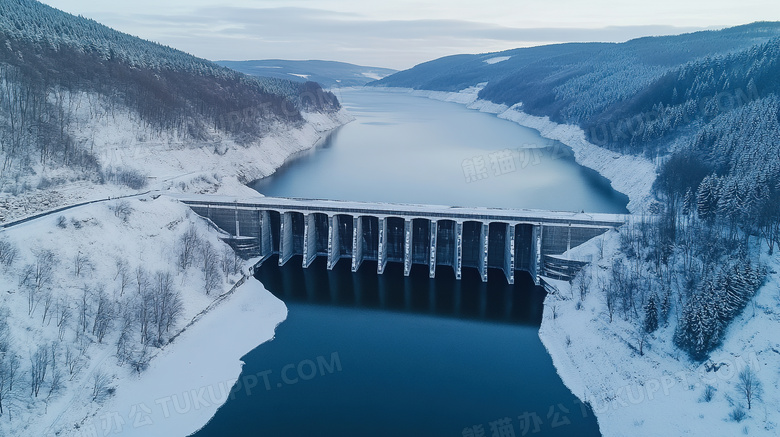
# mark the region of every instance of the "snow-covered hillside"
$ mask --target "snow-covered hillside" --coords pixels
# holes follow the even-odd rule
[[[271,127],[269,133],[261,139],[247,144],[238,144],[226,135],[213,131],[209,141],[195,141],[177,136],[175,130],[161,135],[151,133],[147,125],[129,110],[118,110],[113,113],[96,113],[95,108],[80,104],[72,123],[71,134],[77,143],[90,147],[104,173],[117,173],[120,180],[84,180],[78,168],[35,166],[35,172],[12,180],[0,178],[0,224],[59,207],[85,201],[134,194],[151,190],[169,190],[192,192],[223,192],[234,194],[255,192],[245,186],[248,182],[270,175],[294,154],[311,148],[330,130],[350,121],[352,117],[344,110],[328,113],[302,113],[306,122],[299,126],[289,126],[281,123]],[[138,186],[129,186],[120,176],[127,174],[142,182]],[[82,95],[74,98],[87,103],[94,96]]]
[[[776,436],[780,422],[780,342],[776,334],[780,316],[780,261],[777,256],[762,255],[762,261],[768,264],[771,272],[767,282],[758,292],[749,306],[730,326],[724,343],[703,363],[694,362],[670,341],[676,325],[674,319],[663,325],[655,333],[645,336],[634,324],[616,315],[611,323],[604,296],[598,285],[608,273],[615,257],[620,257],[618,232],[611,232],[602,239],[596,239],[576,249],[570,255],[576,259],[592,260],[593,264],[586,272],[593,287],[580,303],[580,291],[566,282],[550,281],[559,291],[547,297],[540,336],[565,384],[582,400],[590,403],[598,419],[603,436],[696,436],[729,437],[739,435]],[[764,393],[748,408],[738,374],[746,368],[752,369]],[[737,422],[732,415],[741,410],[746,416]]]
[[[127,416],[132,405],[145,401],[152,406],[157,397],[138,399],[139,394],[171,395],[212,383],[226,383],[240,372],[239,356],[272,336],[274,327],[284,319],[287,310],[252,278],[239,288],[240,293],[215,308],[220,316],[205,315],[172,343],[164,346],[197,315],[220,299],[246,274],[246,266],[206,223],[182,204],[169,198],[149,195],[82,206],[0,231],[0,254],[16,253],[11,260],[0,265],[0,292],[4,295],[0,308],[0,337],[3,351],[0,361],[0,392],[4,414],[0,424],[0,435],[104,435],[100,418],[117,409]],[[186,417],[165,421],[153,415],[161,428],[145,427],[146,435],[174,435],[155,431],[175,427],[180,435],[195,431],[216,410],[217,404]],[[189,266],[183,265],[183,241],[188,235],[196,239]],[[37,389],[31,378],[33,366],[42,361],[45,365]],[[215,343],[206,360],[202,360],[204,345]],[[145,346],[140,339],[145,329],[152,340]],[[112,410],[99,407],[109,397]],[[233,339],[228,346],[222,339],[229,335]],[[230,320],[225,327],[214,325]]]
[[[679,435],[726,437],[737,435],[777,436],[780,419],[780,343],[775,333],[780,317],[780,256],[768,254],[766,245],[761,247],[760,263],[767,265],[770,273],[765,284],[753,298],[747,309],[729,326],[725,340],[704,363],[694,362],[672,342],[676,322],[672,319],[651,335],[643,335],[634,322],[626,321],[617,316],[610,322],[609,310],[600,286],[608,280],[614,259],[621,258],[619,233],[611,232],[569,251],[564,256],[593,263],[585,272],[590,279],[587,296],[581,302],[576,283],[546,280],[558,290],[547,297],[540,336],[565,384],[581,399],[591,405],[598,419],[601,432],[605,437]],[[634,213],[645,212],[653,199],[651,189],[656,176],[655,164],[641,157],[618,154],[588,142],[579,127],[551,122],[548,118],[526,115],[518,104],[511,108],[476,98],[483,84],[456,92],[384,88],[389,92],[400,92],[467,105],[471,109],[487,112],[539,131],[542,136],[558,140],[572,148],[578,163],[596,170],[609,179],[615,189],[629,195],[629,210]],[[754,396],[752,408],[748,410],[739,374],[745,368],[751,369],[761,386],[759,399]],[[741,411],[746,414],[736,421]]]

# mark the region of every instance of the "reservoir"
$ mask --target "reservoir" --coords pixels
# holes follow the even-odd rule
[[[336,90],[339,99],[356,120],[334,131],[316,148],[302,154],[271,176],[254,183],[253,188],[267,196],[400,203],[416,203],[455,206],[516,208],[613,213],[626,213],[627,197],[613,190],[607,180],[594,171],[576,164],[570,149],[558,142],[543,138],[536,131],[492,115],[467,109],[463,105],[368,88]]]
[[[298,255],[279,268],[274,257],[257,269],[256,277],[288,307],[288,319],[277,328],[275,338],[246,353],[242,374],[228,401],[196,436],[522,436],[600,436],[594,414],[564,386],[538,336],[545,294],[525,272],[516,272],[515,285],[508,285],[502,272],[490,270],[488,283],[482,283],[476,270],[464,269],[462,281],[456,281],[450,267],[437,267],[436,278],[430,280],[426,266],[414,266],[409,277],[404,277],[402,264],[389,263],[384,275],[376,275],[376,262],[365,262],[354,275],[345,259],[328,272],[321,257],[305,270]],[[336,90],[341,103],[357,118],[333,132],[315,149],[297,157],[271,177],[252,184],[255,189],[268,196],[352,200],[624,213],[628,198],[612,190],[607,180],[575,163],[568,148],[510,122],[451,103],[371,89]]]

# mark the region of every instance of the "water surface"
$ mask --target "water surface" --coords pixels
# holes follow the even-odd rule
[[[516,285],[508,286],[501,271],[489,270],[489,283],[482,283],[475,269],[463,269],[463,281],[455,281],[451,267],[437,267],[436,279],[429,279],[426,266],[413,266],[411,277],[404,277],[401,264],[389,263],[384,275],[376,275],[376,262],[365,262],[355,275],[345,259],[329,272],[320,257],[309,269],[302,269],[299,255],[279,269],[275,256],[258,269],[257,278],[289,307],[288,319],[277,328],[275,339],[257,347],[242,358],[246,363],[231,398],[196,436],[513,436],[599,436],[598,426],[591,412],[564,386],[538,336],[545,293],[523,272],[516,273]],[[537,132],[456,104],[373,90],[344,90],[339,97],[357,120],[333,132],[314,150],[295,159],[272,176],[253,185],[261,193],[272,196],[437,204],[626,213],[627,198],[611,189],[607,180],[575,163],[568,148],[540,137]],[[513,166],[498,161],[507,150]]]
[[[455,206],[475,206],[617,213],[626,213],[627,197],[613,190],[607,180],[594,171],[577,165],[570,149],[558,142],[543,138],[535,131],[489,114],[466,109],[463,105],[373,89],[347,89],[336,92],[341,102],[357,119],[329,134],[316,149],[303,154],[268,178],[255,182],[252,187],[268,196],[316,198],[378,202],[441,204]]]
[[[384,276],[375,275],[376,263],[368,262],[354,275],[347,261],[339,262],[333,271],[327,271],[321,258],[309,269],[301,269],[299,256],[279,269],[272,261],[260,267],[257,276],[266,287],[289,306],[288,319],[277,328],[275,339],[257,348],[244,357],[243,382],[234,388],[234,396],[196,437],[225,436],[457,436],[481,426],[489,437],[491,425],[507,418],[518,436],[522,434],[525,419],[538,436],[599,436],[598,428],[590,410],[584,407],[561,382],[537,334],[543,308],[544,292],[532,284],[529,275],[518,273],[518,285],[508,286],[500,271],[491,271],[491,280],[485,285],[474,271],[468,270],[461,281],[456,281],[450,268],[440,268],[436,280],[428,279],[427,267],[414,268],[410,277],[404,278],[401,264],[390,264]],[[254,388],[246,390],[248,375],[257,375]]]

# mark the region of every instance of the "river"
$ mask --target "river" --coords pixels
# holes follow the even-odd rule
[[[233,395],[196,437],[227,436],[421,436],[600,435],[593,413],[564,386],[537,335],[543,312],[544,290],[534,286],[529,274],[517,272],[515,286],[507,285],[502,272],[490,270],[488,283],[482,283],[476,271],[464,269],[463,281],[455,281],[450,267],[437,268],[436,279],[428,279],[427,267],[415,266],[406,278],[400,265],[390,263],[384,275],[376,276],[376,263],[366,262],[354,275],[345,260],[329,272],[320,258],[308,269],[302,269],[299,256],[280,269],[273,258],[256,272],[263,285],[288,305],[288,319],[277,328],[275,339],[257,347],[243,358],[245,365]],[[460,105],[377,90],[342,90],[338,97],[357,120],[329,134],[316,149],[298,156],[274,175],[253,185],[265,195],[333,199],[624,213],[627,199],[596,173],[577,165],[567,147],[543,138],[534,131]]]

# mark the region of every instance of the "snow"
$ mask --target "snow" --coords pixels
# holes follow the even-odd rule
[[[769,257],[765,255],[763,259],[773,271],[766,285],[760,289],[753,302],[731,325],[723,345],[712,353],[709,361],[700,364],[692,361],[671,343],[674,320],[647,338],[642,357],[638,352],[639,337],[632,323],[623,321],[617,314],[611,324],[598,286],[592,286],[580,309],[575,308],[579,297],[567,282],[552,281],[559,292],[546,298],[540,336],[565,384],[581,399],[591,403],[604,436],[706,435],[712,437],[746,435],[777,436],[780,417],[780,376],[777,371],[780,366],[780,341],[776,335],[780,314],[780,262],[777,256]],[[749,418],[739,423],[728,420],[735,403],[743,404],[736,387],[738,372],[747,366],[756,371],[764,387],[763,401],[756,403],[748,412]],[[580,253],[568,255],[581,259],[594,258],[595,277],[605,274],[619,247],[619,238],[613,230],[603,238],[604,257],[598,257],[598,238],[576,249]],[[708,384],[716,388],[715,397],[709,402],[703,401],[702,394]],[[706,371],[711,363],[724,364],[716,371]]]
[[[487,59],[483,60],[484,63],[489,64],[494,64],[502,62],[507,60],[511,58],[511,56],[497,56],[499,57],[494,57]]]
[[[365,72],[361,72],[361,75],[370,79],[375,80],[379,80],[386,76],[378,74],[375,72],[371,71],[367,71]]]
[[[35,254],[43,250],[53,251],[59,264],[54,269],[51,289],[55,302],[63,298],[74,310],[85,286],[95,289],[104,285],[106,293],[119,301],[120,287],[115,275],[115,259],[125,258],[132,273],[138,265],[153,273],[159,270],[176,272],[176,241],[192,223],[201,237],[220,250],[225,246],[218,234],[181,202],[162,196],[141,196],[126,200],[133,210],[126,223],[112,212],[115,200],[78,207],[8,228],[0,233],[1,238],[16,245],[20,253],[13,267],[0,267],[0,291],[5,296],[1,306],[9,310],[9,324],[14,341],[11,349],[20,356],[22,376],[29,372],[29,356],[38,345],[59,344],[61,354],[66,344],[74,344],[74,326],[67,328],[62,343],[58,339],[58,328],[54,322],[42,323],[42,302],[29,317],[26,294],[14,285],[25,264],[33,263]],[[116,396],[109,405],[122,411],[141,394],[186,393],[186,388],[236,378],[240,370],[239,358],[254,347],[272,337],[274,327],[286,317],[284,305],[268,293],[255,281],[249,280],[222,304],[204,316],[175,341],[161,350],[149,369],[137,379],[127,366],[119,366],[115,357],[117,332],[110,333],[102,343],[91,342],[86,350],[82,368],[71,381],[67,372],[62,389],[49,397],[42,395],[32,405],[27,405],[27,386],[23,386],[15,399],[3,401],[8,414],[0,422],[0,435],[79,435],[73,425],[102,410],[91,400],[90,378],[99,369],[115,377]],[[219,298],[219,293],[209,296],[205,295],[202,276],[195,266],[174,276],[175,288],[182,293],[184,315],[175,330],[179,329]],[[185,425],[198,426],[212,415],[215,405],[180,418],[160,422],[163,429],[184,429]],[[80,253],[89,259],[88,267],[78,276],[74,272],[74,258]],[[242,275],[223,278],[224,292]],[[56,224],[60,215],[66,218],[66,228]],[[177,435],[164,432],[152,432],[152,435]],[[130,296],[131,284],[123,293]],[[216,353],[202,354],[205,349]]]
[[[593,276],[589,292],[578,310],[579,293],[568,282],[545,279],[555,291],[547,296],[539,335],[565,385],[582,400],[591,403],[603,436],[684,436],[731,437],[737,435],[780,436],[780,340],[776,335],[780,317],[780,255],[769,256],[764,245],[760,260],[769,267],[769,277],[742,315],[732,322],[722,345],[713,352],[706,363],[694,362],[672,344],[674,320],[647,338],[641,357],[638,352],[639,334],[634,326],[616,316],[611,324],[598,284],[598,276],[607,274],[620,245],[618,232],[610,231],[602,237],[594,239],[567,252],[564,256],[592,263],[588,270]],[[478,99],[480,85],[456,93],[403,89],[387,89],[392,92],[403,92],[444,101],[457,102],[537,130],[542,136],[560,141],[573,149],[577,163],[595,170],[611,181],[613,188],[629,196],[628,210],[633,213],[644,212],[652,201],[651,188],[656,175],[654,164],[644,158],[618,154],[588,143],[580,127],[555,123],[544,117],[532,116],[523,112],[520,105],[509,107]],[[736,385],[738,372],[748,366],[755,370],[764,388],[763,398],[748,411],[748,418],[737,424],[728,415],[741,401]],[[712,400],[707,402],[701,397],[707,384],[717,389]],[[721,365],[712,371],[711,364]]]
[[[51,287],[54,297],[64,299],[74,311],[86,285],[94,290],[104,286],[107,294],[117,299],[116,258],[125,258],[132,272],[141,265],[151,272],[169,270],[174,274],[174,288],[181,293],[184,306],[183,316],[172,332],[185,330],[174,342],[156,350],[149,368],[139,376],[116,362],[116,333],[109,334],[102,343],[91,342],[83,356],[81,370],[71,379],[67,372],[61,390],[28,403],[29,381],[13,399],[2,399],[6,413],[0,419],[0,435],[71,436],[101,435],[111,422],[116,435],[122,422],[123,435],[186,435],[203,426],[221,404],[221,390],[229,390],[241,370],[240,357],[273,336],[274,329],[286,316],[286,307],[247,275],[251,260],[244,265],[244,273],[223,278],[222,288],[206,296],[202,272],[193,267],[177,274],[175,243],[190,225],[194,225],[199,236],[213,245],[220,254],[225,246],[218,233],[182,203],[161,193],[209,193],[226,196],[259,196],[244,184],[271,174],[295,154],[315,146],[330,130],[353,120],[345,110],[330,114],[302,113],[305,122],[298,126],[272,125],[263,140],[242,146],[213,132],[210,142],[195,145],[171,132],[152,137],[133,113],[116,108],[111,114],[91,111],[84,103],[72,133],[77,141],[90,143],[104,166],[122,166],[137,169],[149,178],[147,186],[140,190],[92,181],[72,181],[66,169],[37,175],[66,181],[49,188],[29,190],[15,195],[7,191],[0,194],[0,223],[87,201],[99,201],[42,217],[0,230],[0,238],[18,246],[20,255],[11,268],[0,265],[0,309],[8,308],[14,351],[19,355],[22,375],[29,379],[30,355],[40,344],[59,343],[56,323],[42,323],[42,304],[28,317],[26,296],[16,284],[25,264],[33,263],[37,252],[51,249],[58,261]],[[115,393],[103,407],[91,399],[91,378],[100,371],[110,375]],[[157,404],[189,394],[197,401],[202,387],[211,397],[186,411]],[[139,403],[149,407],[153,425],[136,427],[130,413],[140,414]],[[125,223],[112,210],[122,195],[134,211]],[[80,253],[89,257],[89,267],[79,277],[74,274],[74,258]],[[73,344],[74,330],[69,327],[62,344]],[[65,227],[57,226],[58,217],[65,217]],[[236,291],[232,284],[246,280]]]
[[[103,167],[123,167],[135,169],[147,177],[147,186],[140,190],[109,184],[102,185],[91,181],[71,181],[44,189],[35,189],[16,194],[0,192],[0,224],[66,205],[153,190],[166,190],[196,192],[228,192],[235,194],[252,192],[245,184],[269,175],[297,153],[311,148],[331,130],[353,119],[344,109],[333,114],[303,113],[305,123],[296,127],[280,124],[270,127],[268,134],[258,141],[247,145],[240,145],[216,132],[211,132],[212,138],[209,142],[196,143],[179,137],[174,133],[166,133],[160,136],[151,136],[141,121],[130,111],[115,109],[110,116],[91,114],[86,101],[93,97],[85,95],[74,125],[73,137],[82,144],[90,144]],[[34,187],[42,177],[53,179],[60,177],[65,180],[73,179],[72,170],[40,171],[28,181]]]
[[[171,436],[189,435],[204,426],[228,397],[232,386],[241,370],[242,362],[237,359],[260,344],[272,338],[276,326],[286,318],[287,310],[283,302],[273,296],[256,280],[252,278],[239,287],[237,291],[186,331],[168,348],[161,353],[141,376],[125,375],[115,397],[111,398],[92,421],[96,429],[102,429],[113,417],[112,435],[145,437],[150,435]],[[119,426],[116,417],[121,417],[124,424]]]
[[[452,92],[425,90],[415,90],[410,88],[390,87],[381,88],[377,87],[376,89],[381,91],[399,93],[406,93],[422,97],[430,98],[436,100],[457,103],[465,105],[468,105],[474,102],[478,98],[478,94],[487,84],[487,82],[483,82],[471,87],[466,88],[458,92]]]

